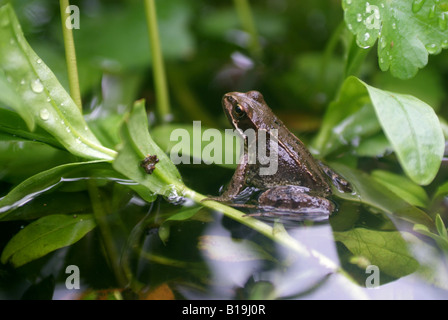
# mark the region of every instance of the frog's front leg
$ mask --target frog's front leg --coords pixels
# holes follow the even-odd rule
[[[322,216],[329,216],[335,209],[335,205],[328,199],[319,196],[308,194],[306,188],[299,186],[289,185],[291,186],[280,186],[267,190],[261,194],[258,200],[258,206],[264,211],[269,212],[270,217],[276,214],[279,216],[296,216],[300,214]],[[263,216],[263,212],[257,214]]]
[[[241,158],[241,160],[236,169],[229,184],[226,187],[224,191],[220,196],[214,197],[208,197],[201,201],[212,200],[225,203],[232,203],[237,196],[243,191],[245,178],[246,176],[248,161],[248,156],[246,152]]]
[[[319,164],[326,175],[331,179],[333,184],[339,191],[344,192],[352,192],[351,184],[340,175],[334,171],[329,167],[321,162],[319,162]]]

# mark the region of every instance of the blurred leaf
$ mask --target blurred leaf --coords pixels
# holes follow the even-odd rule
[[[89,129],[79,109],[55,77],[51,71],[35,53],[25,40],[15,13],[10,5],[6,5],[0,8],[0,19],[2,23],[0,30],[0,69],[12,86],[17,89],[17,95],[20,99],[20,103],[15,103],[9,107],[21,107],[17,111],[25,120],[32,131],[34,127],[34,122],[52,135],[70,152],[81,157],[92,159],[112,159],[116,152],[102,146]]]
[[[0,199],[0,220],[6,217],[12,210],[25,204],[40,194],[54,187],[62,181],[62,177],[66,177],[75,173],[81,170],[94,169],[98,170],[110,167],[105,161],[91,161],[89,162],[69,163],[39,173],[29,178],[21,183],[13,189],[5,196]]]
[[[430,231],[426,226],[419,224],[415,224],[413,230],[432,239],[436,242],[437,246],[443,250],[448,251],[448,239],[446,235],[447,231],[446,228],[444,233],[443,230],[438,230],[439,235],[435,233]],[[439,225],[438,229],[442,228],[439,221]],[[435,220],[440,219],[440,218],[439,214],[437,219]]]
[[[448,241],[448,235],[447,228],[446,228],[444,223],[439,213],[438,215],[437,213],[435,221],[437,230],[440,236]]]
[[[385,135],[381,132],[371,137],[366,138],[362,140],[360,144],[355,148],[356,155],[363,157],[381,157],[389,153],[394,152],[388,140]]]
[[[125,69],[137,69],[149,66],[151,62],[146,20],[142,1],[138,1],[124,5],[105,4],[101,8],[101,13],[91,16],[85,15],[81,17],[82,25],[79,30],[75,30],[74,35],[79,60],[82,65],[100,66],[104,69],[112,71],[121,71]],[[175,0],[167,2],[157,2],[157,9],[162,52],[165,59],[178,59],[187,56],[194,51],[194,41],[188,26],[191,15],[190,5],[182,1]]]
[[[203,207],[199,206],[198,207],[188,208],[190,207],[185,207],[183,208],[178,212],[172,215],[165,220],[159,228],[159,231],[158,231],[160,239],[165,243],[168,240],[170,233],[171,222],[176,221],[182,221],[187,220],[194,216],[194,215]]]
[[[78,241],[87,233],[93,229],[96,225],[92,215],[79,215],[75,216],[69,215],[52,215],[41,218],[30,224],[16,234],[8,243],[2,253],[1,258],[1,262],[5,264],[9,261],[16,267],[21,266],[29,262],[39,258],[57,249],[68,246]]]
[[[443,74],[435,66],[430,65],[419,71],[417,75],[413,78],[404,80],[393,77],[390,73],[380,72],[376,73],[374,81],[376,87],[389,91],[412,95],[425,102],[437,111],[439,110],[446,95],[445,89],[443,85]]]
[[[134,105],[130,113],[126,115],[120,131],[122,140],[118,155],[113,163],[113,167],[119,172],[149,189],[151,192],[167,196],[176,191],[172,188],[175,188],[183,185],[180,175],[176,167],[169,158],[152,139],[148,131],[148,122],[146,113],[144,100],[139,100]],[[149,155],[156,156],[158,161],[155,165],[154,171],[150,174],[146,173],[144,169],[140,166],[141,162]]]
[[[362,256],[368,259],[372,265],[378,266],[380,271],[397,278],[410,274],[418,269],[419,264],[409,252],[406,243],[402,237],[401,233],[396,231],[379,231],[360,228],[355,228],[350,230],[341,232],[334,232],[334,237],[336,241],[342,242],[353,255]]]
[[[442,196],[447,196],[448,194],[448,181],[438,186],[437,190],[433,197],[433,199],[435,199]]]
[[[448,48],[448,33],[447,22],[448,1],[434,1],[416,0],[411,1],[403,0],[390,1],[382,0],[344,0],[342,4],[344,11],[344,17],[348,28],[357,38],[357,42],[360,47],[372,47],[378,38],[378,57],[381,70],[386,71],[390,69],[393,76],[403,79],[414,77],[419,68],[423,68],[428,63],[428,54],[437,54],[444,48]]]
[[[425,212],[418,208],[413,206],[393,193],[384,188],[384,186],[376,181],[365,173],[336,163],[331,163],[329,166],[350,182],[354,190],[354,194],[346,193],[342,193],[335,191],[335,195],[343,199],[359,202],[378,209],[388,215],[393,221],[397,218],[414,223],[419,223],[432,228],[434,227],[434,223],[430,217]]]
[[[371,172],[372,177],[378,182],[380,183],[400,197],[407,201],[409,203],[416,206],[422,207],[426,207],[429,201],[429,199],[424,189],[420,186],[416,184],[408,178],[397,174],[386,171],[380,170],[375,170]]]
[[[325,114],[321,128],[313,143],[313,148],[317,150],[319,156],[323,157],[340,147],[346,144],[353,139],[359,139],[362,137],[373,133],[379,129],[378,122],[373,116],[372,111],[373,109],[369,98],[366,91],[354,77],[349,77],[343,84],[335,100],[331,102]],[[368,131],[361,125],[357,124],[356,119],[363,119],[363,125],[368,119]],[[352,132],[348,134],[345,134],[345,129]],[[347,135],[345,139],[341,139],[344,135]]]

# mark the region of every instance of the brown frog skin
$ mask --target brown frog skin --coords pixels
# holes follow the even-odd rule
[[[336,209],[333,203],[325,197],[331,196],[331,182],[341,191],[350,191],[349,183],[330,169],[315,159],[300,140],[286,128],[284,124],[276,117],[266,103],[261,93],[257,91],[250,91],[246,93],[234,92],[225,94],[222,100],[223,109],[232,125],[245,140],[245,152],[229,184],[222,195],[212,200],[223,202],[232,206],[252,209],[254,213],[250,215],[277,217],[327,217]],[[274,139],[270,133],[272,129],[278,129],[278,168],[275,174],[269,175],[259,175],[261,165],[258,160],[252,164],[248,161],[247,147],[248,140],[243,131],[251,128],[257,132],[264,130],[267,135],[266,149],[269,150],[269,139]]]

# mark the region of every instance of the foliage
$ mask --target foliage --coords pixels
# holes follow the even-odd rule
[[[305,260],[317,270],[317,287],[326,281],[329,274],[346,282],[354,296],[360,289],[351,281],[360,275],[293,236],[294,232],[277,222],[266,223],[220,203],[208,200],[199,190],[212,194],[229,179],[235,164],[212,166],[210,175],[204,165],[199,166],[201,174],[191,175],[188,166],[173,164],[168,156],[173,149],[172,133],[179,129],[195,137],[197,128],[189,124],[193,120],[202,120],[207,125],[197,134],[199,139],[210,126],[222,134],[227,126],[218,99],[224,92],[257,89],[263,92],[268,103],[294,131],[312,130],[314,135],[308,144],[315,156],[326,161],[352,184],[354,193],[334,192],[335,201],[342,203],[340,211],[330,219],[334,241],[342,245],[352,256],[376,265],[393,280],[427,267],[410,249],[407,237],[412,230],[435,241],[438,248],[447,249],[447,231],[441,215],[435,213],[444,209],[442,199],[447,195],[446,170],[440,169],[446,144],[443,127],[446,103],[442,74],[448,70],[446,59],[428,61],[428,55],[443,57],[448,44],[448,2],[443,0],[386,1],[342,0],[342,7],[322,0],[309,5],[284,1],[290,10],[283,11],[281,5],[253,3],[251,8],[246,0],[235,0],[234,5],[195,3],[187,6],[182,0],[158,2],[157,15],[143,14],[150,9],[137,2],[124,3],[111,1],[82,18],[82,26],[75,36],[84,109],[80,110],[69,95],[59,34],[59,22],[53,2],[42,2],[47,19],[33,20],[25,14],[33,8],[26,0],[0,6],[0,162],[4,168],[0,170],[0,228],[16,221],[24,224],[2,247],[1,262],[20,267],[86,238],[90,231],[100,234],[104,255],[120,287],[130,285],[136,291],[142,287],[129,265],[135,249],[148,261],[174,268],[182,266],[203,284],[208,273],[197,263],[145,252],[139,242],[146,228],[157,228],[157,238],[166,246],[173,245],[177,236],[172,227],[195,221],[210,222],[217,211],[287,249],[286,258],[277,256],[270,247],[249,238],[248,232],[237,240],[219,235],[202,235],[190,240],[206,259],[226,263],[254,263],[279,264],[282,270]],[[248,297],[279,297],[288,295],[262,283],[247,283]],[[180,146],[187,158],[208,150],[203,140]],[[167,106],[160,106],[165,74],[161,65],[167,63],[166,74],[173,102]],[[161,42],[152,36],[148,47],[146,23],[157,16]],[[146,173],[140,164],[147,156],[157,156],[153,171]],[[236,151],[222,141],[223,155],[232,157]],[[129,208],[136,203],[140,204],[135,217]],[[152,60],[158,49],[165,60]],[[209,152],[202,161],[208,165],[212,157]],[[432,89],[429,99],[422,86]],[[159,209],[161,197],[168,208]],[[146,77],[149,69],[154,75],[153,80]],[[377,43],[375,56],[369,49]],[[38,30],[53,30],[49,36]],[[365,214],[375,223],[365,223]],[[293,105],[298,109],[286,109],[282,106]],[[218,177],[221,169],[225,172],[224,179]],[[270,289],[263,291],[251,290],[258,287]],[[114,232],[124,238],[114,239]],[[189,245],[181,239],[178,245]],[[167,123],[172,116],[176,121]]]

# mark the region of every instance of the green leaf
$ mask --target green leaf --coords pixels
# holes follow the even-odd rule
[[[363,157],[382,157],[387,154],[393,152],[391,145],[385,136],[382,132],[371,137],[364,139],[355,149],[356,155]]]
[[[91,159],[105,159],[110,160],[115,156],[115,152],[102,146],[91,132],[86,123],[79,109],[51,71],[26,42],[19,23],[12,7],[8,4],[0,8],[0,77],[6,77],[6,81],[17,90],[14,102],[10,107],[14,108],[24,119],[31,131],[36,124],[44,129],[57,139],[69,152],[81,157]],[[6,92],[7,97],[11,96]]]
[[[0,199],[0,220],[4,218],[14,210],[14,209],[23,205],[40,194],[54,187],[61,182],[63,177],[69,177],[78,171],[85,169],[91,169],[100,170],[111,166],[103,161],[92,161],[86,162],[65,164],[39,173],[29,178],[21,183],[13,189],[5,196]]]
[[[51,215],[40,219],[30,224],[16,234],[7,244],[1,256],[1,262],[5,264],[9,261],[16,267],[21,266],[29,262],[44,256],[49,253],[57,249],[71,245],[79,240],[96,226],[95,222],[92,215]]]
[[[400,232],[394,231],[379,231],[360,228],[355,228],[348,231],[338,232],[334,232],[334,236],[335,240],[341,242],[356,256],[362,256],[368,259],[372,265],[378,266],[380,271],[397,278],[407,275],[417,270],[419,263],[410,254],[408,250],[407,245]]]
[[[440,236],[445,239],[448,240],[448,233],[444,223],[440,215],[441,214],[437,214],[436,217],[435,222],[437,230]]]
[[[14,138],[14,140],[29,140],[42,142],[44,143],[60,149],[64,149],[62,145],[52,136],[45,131],[38,127],[32,132],[28,129],[29,127],[20,116],[16,113],[12,111],[6,109],[0,108],[0,132],[7,134]]]
[[[409,203],[416,206],[422,207],[426,207],[429,202],[429,199],[424,189],[406,177],[386,171],[380,170],[374,170],[371,174],[374,179],[381,184]]]
[[[13,79],[9,76],[7,77],[4,71],[0,68],[0,102],[16,110],[21,116],[26,123],[29,129],[34,129],[35,125],[34,118],[27,112],[26,107],[23,103],[18,93],[14,88],[13,83],[12,85]]]
[[[437,190],[434,195],[433,198],[434,199],[436,199],[440,197],[448,195],[448,181],[438,186]]]
[[[148,131],[148,122],[146,113],[144,100],[139,100],[134,105],[131,112],[126,115],[120,130],[122,140],[118,155],[113,163],[113,167],[119,172],[131,179],[147,187],[151,192],[168,196],[182,188],[183,184],[179,173],[176,167],[169,158],[152,139]],[[155,165],[154,171],[150,174],[146,173],[140,164],[148,155],[156,155],[159,161]]]
[[[384,132],[394,149],[400,163],[407,175],[418,184],[425,185],[429,184],[435,177],[439,169],[443,155],[445,142],[442,130],[437,116],[432,108],[425,103],[412,96],[399,94],[381,90],[368,85],[364,84],[368,91],[376,112],[377,117],[382,127]]]
[[[378,121],[383,131],[394,150],[401,165],[407,175],[415,182],[422,185],[428,184],[433,180],[439,169],[444,150],[444,137],[439,120],[433,109],[425,103],[412,96],[384,91],[368,85],[355,77],[348,77],[344,83],[336,100],[330,104],[320,131],[315,140],[313,146],[321,156],[325,156],[329,152],[345,144],[341,137],[349,137],[357,139],[373,134],[376,129],[375,125]],[[370,105],[373,106],[377,120],[368,119]],[[366,119],[358,127],[355,119]],[[366,116],[358,116],[364,112]]]
[[[429,230],[426,226],[419,224],[415,224],[413,230],[434,240],[439,247],[443,250],[448,251],[448,238],[445,237],[434,233]]]
[[[444,48],[448,48],[448,34],[447,21],[448,1],[402,0],[391,1],[383,0],[343,0],[344,18],[348,28],[356,37],[358,45],[363,48],[372,47],[378,39],[378,59],[381,70],[385,71],[390,70],[395,77],[406,79],[415,76],[419,68],[423,68],[428,62],[428,54],[437,54]]]
[[[334,170],[340,174],[351,183],[354,190],[354,194],[346,193],[342,193],[335,191],[335,195],[343,199],[360,202],[367,205],[378,209],[388,215],[393,221],[397,218],[414,223],[419,223],[431,228],[434,228],[434,221],[425,212],[418,208],[413,206],[393,193],[384,188],[384,186],[376,181],[365,173],[345,166],[337,163],[331,163],[330,165]]]

